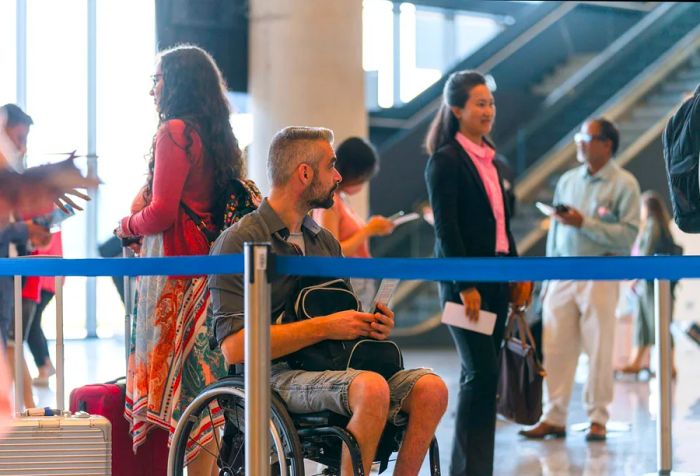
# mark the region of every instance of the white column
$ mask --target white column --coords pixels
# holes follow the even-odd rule
[[[248,164],[249,175],[260,187],[265,195],[270,190],[266,175],[266,158],[271,137],[281,128],[292,125],[319,126],[328,127],[334,131],[337,145],[349,136],[367,137],[367,119],[364,101],[364,75],[362,67],[362,0],[252,0],[250,10],[249,80],[253,119],[253,137]],[[365,214],[367,207],[367,193],[358,199],[358,212]]]

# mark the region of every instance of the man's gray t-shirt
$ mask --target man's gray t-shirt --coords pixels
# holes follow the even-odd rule
[[[271,243],[271,252],[278,255],[299,255],[294,246],[287,241],[290,234],[286,226],[265,199],[258,209],[245,216],[237,223],[222,233],[211,248],[210,255],[243,253],[244,242]],[[211,292],[211,311],[215,320],[215,337],[219,344],[228,336],[241,330],[244,325],[244,300],[243,275],[223,274],[209,276],[209,288]],[[330,232],[320,226],[311,218],[306,216],[302,225],[304,244],[304,254],[312,256],[342,257],[341,248],[339,243]],[[284,308],[287,301],[297,290],[297,284],[300,278],[293,276],[273,276],[271,284],[271,323]]]

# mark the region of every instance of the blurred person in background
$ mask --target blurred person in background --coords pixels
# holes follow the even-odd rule
[[[631,255],[636,256],[671,255],[683,253],[681,249],[674,242],[669,226],[671,217],[661,197],[657,192],[650,190],[641,194],[640,223],[639,232],[632,248]],[[641,280],[635,280],[632,285],[632,290],[637,304],[634,328],[634,344],[629,362],[621,371],[624,373],[637,374],[642,370],[646,370],[645,366],[648,361],[650,349],[655,344],[655,322],[654,285],[653,281]],[[673,378],[677,374],[674,364],[672,372]]]
[[[547,390],[543,413],[539,423],[519,433],[527,438],[540,439],[551,437],[565,437],[569,403],[572,395],[575,375],[581,351],[586,352],[589,358],[588,377],[582,394],[590,425],[585,435],[585,441],[604,441],[607,435],[606,426],[609,416],[608,406],[613,400],[613,351],[615,324],[615,312],[619,296],[619,281],[595,281],[549,280],[543,287],[543,362],[547,375],[545,382]],[[638,181],[631,173],[621,168],[613,159],[619,147],[620,137],[617,127],[610,120],[600,117],[584,121],[574,139],[580,166],[566,172],[558,181],[554,192],[553,203],[556,207],[551,217],[547,240],[547,257],[598,256],[628,256],[639,229],[639,209],[640,193]]]
[[[358,258],[371,258],[369,246],[369,238],[375,236],[385,236],[393,233],[394,225],[390,219],[377,215],[371,217],[366,221],[354,212],[347,198],[357,193],[379,172],[379,159],[375,149],[364,139],[357,137],[351,137],[342,142],[336,149],[336,168],[343,178],[335,194],[333,207],[326,209],[317,209],[313,211],[313,218],[330,232],[340,243],[343,256]],[[353,288],[363,305],[363,309],[367,309],[373,299],[376,288],[374,280],[370,279],[353,278],[351,281]]]
[[[43,312],[54,297],[56,290],[56,284],[55,277],[38,277],[38,292],[35,297],[36,303],[34,313],[30,321],[26,339],[38,370],[38,376],[32,379],[33,386],[48,387],[49,378],[56,373],[50,357],[46,338],[41,325]],[[32,253],[37,256],[62,256],[62,240],[61,231],[52,234],[49,245]]]
[[[33,121],[31,117],[14,104],[6,104],[0,108],[0,118],[2,116],[3,132],[0,136],[0,169],[22,170],[27,147],[27,138]],[[12,256],[17,256],[17,248],[38,247],[48,244],[50,237],[49,230],[30,221],[14,220],[20,216],[8,213],[7,218],[8,223],[0,229],[0,258],[6,258]],[[13,343],[7,340],[14,337],[14,301],[13,294],[14,280],[12,276],[1,276],[0,281],[0,331],[4,344],[8,346],[8,357],[9,361],[14,361],[14,352]],[[31,379],[25,362],[23,362],[23,374],[20,378],[24,381],[24,388],[23,404],[25,408],[35,407],[31,387]],[[23,312],[27,317],[33,310],[32,306],[23,307]],[[14,365],[10,371],[14,373]],[[18,408],[21,403],[17,402]]]

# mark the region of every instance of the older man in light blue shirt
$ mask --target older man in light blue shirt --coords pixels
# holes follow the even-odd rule
[[[566,205],[573,208],[569,216],[581,215],[580,224],[567,224],[564,218],[555,217],[551,224],[547,241],[547,256],[584,256],[629,255],[632,244],[638,232],[639,222],[640,195],[638,182],[634,176],[617,165],[613,160],[608,160],[602,168],[593,174],[583,165],[564,174],[559,181],[555,190],[554,203]]]
[[[547,399],[542,420],[534,427],[520,433],[528,438],[565,437],[567,416],[580,350],[584,350],[589,355],[589,373],[584,392],[584,402],[591,425],[586,435],[588,441],[604,440],[609,416],[607,408],[613,397],[613,377],[612,356],[619,283],[608,281],[550,281],[545,288],[543,306],[543,343],[544,365],[547,372]],[[576,136],[577,156],[582,165],[564,174],[559,181],[555,190],[554,203],[559,206],[552,216],[547,243],[547,256],[593,256],[628,255],[638,231],[640,208],[640,188],[635,177],[617,165],[612,159],[619,144],[619,134],[612,122],[599,118],[585,122]]]

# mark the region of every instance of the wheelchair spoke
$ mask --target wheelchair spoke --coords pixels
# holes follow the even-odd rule
[[[221,452],[221,446],[218,438],[217,437],[217,432],[218,432],[217,428],[214,423],[213,417],[211,411],[211,407],[207,405],[207,410],[212,427],[213,437],[217,447],[217,454],[218,456]]]
[[[211,456],[215,458],[219,457],[218,456],[210,451],[204,446],[195,440],[191,438],[188,438],[188,440],[192,441],[195,445],[199,446],[201,450],[205,451],[207,453]]]

